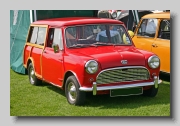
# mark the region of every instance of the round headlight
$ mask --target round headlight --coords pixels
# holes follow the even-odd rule
[[[90,74],[93,74],[97,72],[98,68],[98,63],[94,60],[89,60],[85,65],[86,72]]]
[[[150,58],[149,56],[148,63],[149,67],[153,69],[158,68],[160,64],[160,59],[156,56],[151,56]]]

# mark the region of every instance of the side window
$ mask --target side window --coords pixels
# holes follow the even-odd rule
[[[144,19],[141,24],[138,31],[138,35],[141,36],[151,37],[155,37],[157,25],[157,19]]]
[[[170,20],[168,19],[169,20],[165,19],[164,19],[162,20],[161,20],[158,34],[158,38],[165,39],[171,40],[170,39]]]
[[[44,27],[36,27],[32,26],[31,25],[29,34],[28,38],[28,42],[35,44],[44,45],[45,38],[46,32],[46,28]]]
[[[72,37],[69,38],[72,39],[76,38],[76,27],[68,27],[70,28],[66,29],[66,33],[67,31],[69,35],[70,34]]]
[[[40,45],[44,45],[45,38],[46,34],[46,28],[44,27],[39,27],[38,32],[37,39],[36,43]]]
[[[27,41],[31,43],[35,44],[37,37],[38,27],[35,27],[31,26],[30,29],[28,39]]]
[[[54,44],[58,44],[61,51],[63,48],[62,34],[62,30],[59,28],[50,28],[49,31],[49,37],[47,46],[52,48]]]

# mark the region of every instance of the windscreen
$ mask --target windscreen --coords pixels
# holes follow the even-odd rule
[[[92,44],[101,45],[130,45],[132,44],[131,40],[127,34],[127,32],[124,27],[125,26],[120,25],[110,24],[98,24],[96,25],[89,25],[75,26],[67,27],[65,30],[66,43],[67,47],[74,47],[78,44],[84,44],[84,46],[87,46]]]

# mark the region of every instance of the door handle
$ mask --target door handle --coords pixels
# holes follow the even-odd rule
[[[155,44],[152,44],[153,47],[159,47]]]

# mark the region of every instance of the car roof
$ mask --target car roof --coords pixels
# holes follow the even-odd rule
[[[109,23],[114,24],[123,24],[123,22],[117,20],[105,18],[89,17],[67,17],[63,18],[56,18],[41,20],[36,21],[31,24],[42,25],[58,26],[67,26],[74,25],[89,24],[100,24],[98,23],[107,24]]]
[[[146,18],[168,18],[169,20],[170,16],[170,12],[161,12],[157,13],[154,13],[148,14],[142,17],[143,19]]]

